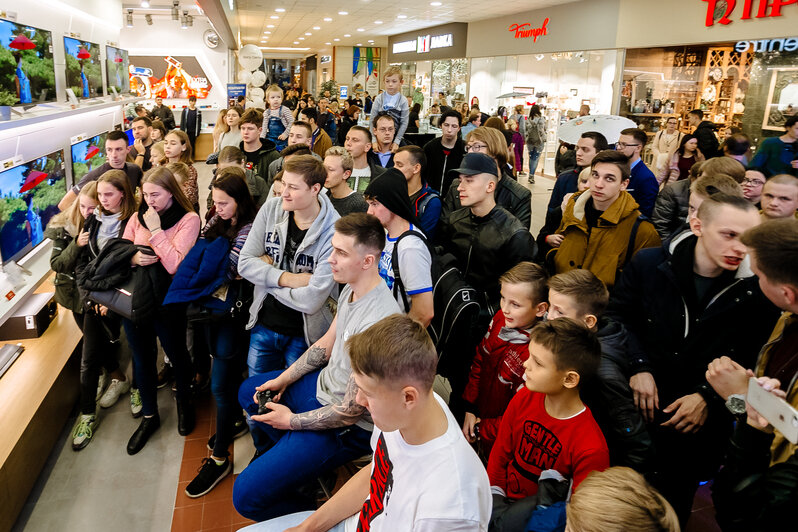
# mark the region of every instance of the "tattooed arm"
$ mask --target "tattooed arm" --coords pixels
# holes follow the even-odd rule
[[[312,411],[290,415],[290,430],[322,430],[352,425],[358,421],[366,411],[365,407],[357,403],[356,398],[358,387],[351,373],[342,402],[338,404],[331,404]]]

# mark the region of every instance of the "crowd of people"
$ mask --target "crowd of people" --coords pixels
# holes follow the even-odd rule
[[[765,530],[784,523],[797,498],[796,446],[744,400],[751,377],[767,392],[796,405],[798,280],[798,164],[784,155],[798,140],[796,119],[788,119],[784,136],[766,140],[745,167],[742,134],[734,134],[721,146],[699,110],[690,114],[695,133],[683,135],[670,120],[655,142],[654,172],[641,160],[648,137],[641,129],[625,129],[613,149],[602,132],[585,132],[575,146],[573,164],[556,179],[540,235],[531,235],[531,191],[518,181],[516,141],[527,144],[532,177],[546,136],[540,108],[516,109],[512,127],[484,125],[478,108],[445,109],[438,119],[442,134],[422,147],[405,142],[413,106],[401,95],[402,74],[392,67],[384,73],[385,90],[373,99],[340,103],[326,94],[316,99],[271,85],[266,91],[267,110],[229,107],[216,125],[210,194],[202,219],[192,154],[194,135],[138,115],[130,124],[136,141],[129,147],[124,132],[108,133],[105,165],[89,173],[65,196],[49,226],[58,299],[82,328],[80,414],[71,434],[73,449],[81,450],[97,437],[101,412],[129,392],[132,416],[142,418],[126,449],[136,455],[160,426],[157,389],[174,381],[178,433],[186,436],[195,428],[194,397],[209,386],[216,403],[216,433],[208,442],[210,454],[186,489],[188,497],[203,497],[233,470],[229,449],[234,439],[249,433],[257,451],[234,483],[233,500],[239,514],[260,522],[252,530],[564,530],[679,530],[686,525],[699,482],[712,480],[718,522],[727,530]],[[480,312],[443,353],[427,331],[451,301],[440,301],[446,263],[471,290]],[[364,466],[317,510],[317,483],[351,461]],[[125,338],[133,354],[132,380],[118,364],[119,338]],[[132,294],[126,308],[108,294],[121,288]],[[440,396],[435,375],[447,377],[449,400]],[[359,113],[369,114],[369,128],[357,124]],[[158,341],[167,358],[159,370]]]

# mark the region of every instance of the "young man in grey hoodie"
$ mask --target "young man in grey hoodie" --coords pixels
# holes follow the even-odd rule
[[[260,210],[240,255],[239,274],[254,284],[254,295],[247,329],[251,330],[250,345],[247,362],[250,376],[281,369],[291,364],[327,331],[334,316],[332,296],[336,287],[328,260],[332,250],[331,242],[335,222],[339,217],[326,195],[320,193],[326,178],[326,171],[322,163],[310,155],[294,156],[285,163],[283,179],[284,190],[280,198],[269,199]]]

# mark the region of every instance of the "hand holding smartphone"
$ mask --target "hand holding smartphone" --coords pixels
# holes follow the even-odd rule
[[[756,378],[752,377],[749,381],[748,393],[746,399],[747,404],[763,417],[790,442],[794,444],[798,443],[798,411],[783,399],[772,392],[767,390],[760,385]]]

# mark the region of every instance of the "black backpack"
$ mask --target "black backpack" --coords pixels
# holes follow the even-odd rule
[[[399,242],[404,238],[412,235],[422,240],[430,251],[431,261],[431,276],[433,287],[433,296],[434,316],[427,329],[436,347],[439,359],[443,358],[445,353],[455,350],[461,339],[473,336],[480,312],[480,306],[477,296],[477,291],[466,282],[463,275],[458,268],[455,257],[447,253],[437,253],[423,234],[413,230],[409,230],[399,235],[394,244],[392,259],[392,268],[394,276],[394,294],[401,294],[405,312],[409,311],[410,305],[399,268],[398,249]],[[457,356],[456,352],[450,356]]]

